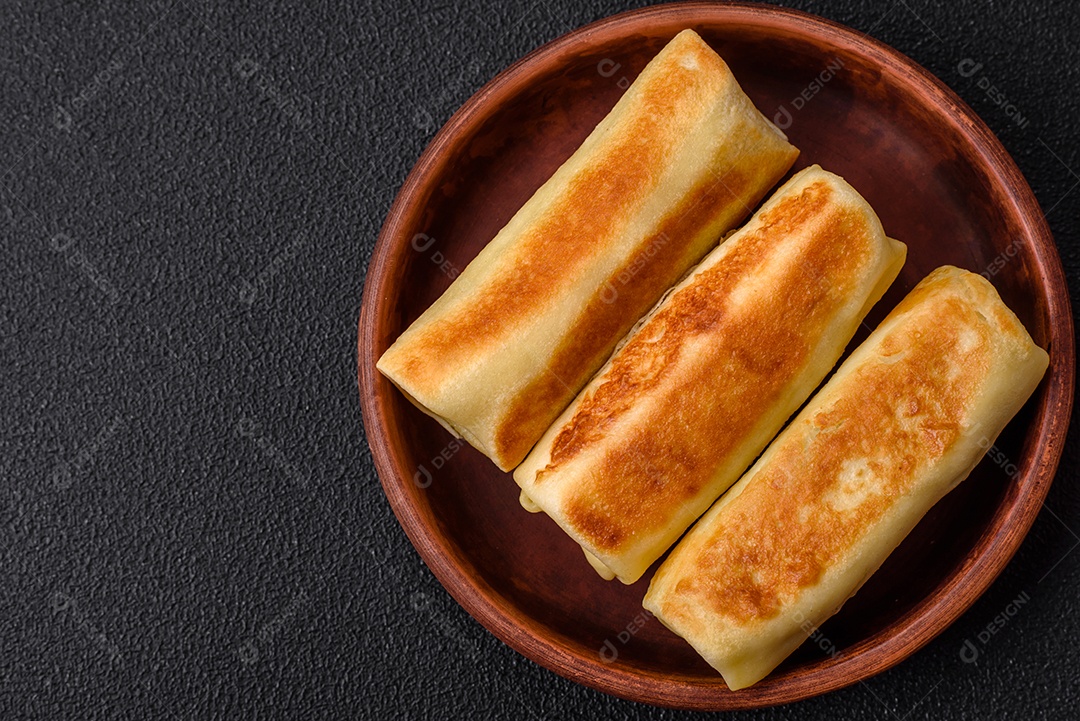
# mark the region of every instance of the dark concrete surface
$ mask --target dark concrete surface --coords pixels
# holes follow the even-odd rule
[[[528,51],[574,28],[632,6],[599,0],[547,0],[519,6],[494,3],[157,2],[91,4],[6,0],[1,13],[0,298],[0,719],[476,718],[681,718],[688,715],[630,703],[579,687],[519,656],[480,627],[450,599],[413,551],[382,494],[362,432],[355,377],[355,334],[365,267],[382,221],[399,186],[438,126],[483,83]],[[732,717],[769,719],[884,718],[906,719],[1070,718],[1080,703],[1080,555],[1077,439],[1075,431],[1045,509],[1006,572],[963,618],[912,659],[864,684],[800,704]],[[795,2],[796,6],[869,33],[914,58],[956,90],[998,134],[1030,181],[1056,235],[1075,298],[1080,296],[1080,152],[1077,141],[1080,15],[1074,3]],[[979,647],[974,664],[960,656],[967,640]],[[969,78],[960,63],[969,58],[983,67]],[[419,592],[431,600],[418,613],[410,600]]]

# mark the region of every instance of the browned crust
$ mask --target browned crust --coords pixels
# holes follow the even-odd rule
[[[898,498],[910,492],[923,470],[937,462],[960,437],[966,412],[985,377],[993,350],[992,331],[970,304],[953,295],[934,304],[933,316],[900,326],[880,345],[881,360],[855,368],[844,380],[844,390],[785,442],[715,520],[691,567],[683,571],[671,594],[681,601],[665,606],[665,615],[682,616],[697,602],[706,604],[711,613],[740,625],[775,618],[786,601],[818,583],[826,569],[867,535]],[[974,334],[971,347],[963,350],[956,340],[961,332]],[[862,460],[866,463],[863,477],[844,465]],[[904,302],[907,307],[931,290],[922,287]],[[848,506],[840,500],[854,493],[861,501]]]
[[[633,409],[635,402],[678,374],[679,383],[663,391],[663,413],[646,424],[636,424],[633,436],[606,450],[587,481],[575,485],[564,506],[567,522],[599,550],[616,550],[629,536],[665,528],[674,510],[698,494],[715,472],[716,459],[726,457],[756,423],[762,409],[774,404],[795,372],[806,365],[811,348],[805,338],[817,337],[849,298],[873,247],[864,216],[847,204],[834,202],[834,189],[822,179],[774,205],[721,261],[696,275],[692,283],[676,293],[618,353],[605,373],[604,382],[582,400],[569,424],[554,438],[549,464],[535,476],[538,484],[579,455],[603,444],[608,429]],[[734,304],[730,296],[742,280],[753,274],[775,253],[777,238],[799,234],[809,222],[814,225],[799,253],[800,262],[789,264],[770,290],[766,302]],[[692,364],[680,363],[680,355],[693,337],[711,334],[709,356]]]
[[[658,229],[624,265],[613,273],[606,285],[607,291],[593,297],[553,356],[548,371],[523,390],[515,399],[496,435],[496,447],[500,455],[517,456],[527,451],[529,445],[547,429],[551,419],[536,413],[536,408],[563,408],[611,353],[617,343],[665,290],[677,281],[685,267],[699,258],[687,256],[693,245],[688,242],[714,219],[719,209],[728,208],[732,202],[742,203],[744,198],[755,204],[764,190],[755,196],[751,190],[753,180],[743,173],[732,171],[720,178],[712,178],[696,187],[679,206],[672,211]],[[750,213],[748,205],[734,222]],[[631,275],[629,282],[621,281]]]
[[[687,85],[700,85],[702,77],[730,77],[730,72],[719,56],[700,40],[685,43],[679,54],[670,56],[664,67],[664,83],[655,83],[643,97],[645,109],[634,113],[634,123],[619,130],[617,144],[604,154],[603,161],[588,165],[545,213],[543,218],[515,241],[514,254],[520,261],[511,271],[498,273],[483,290],[458,305],[423,332],[423,338],[401,362],[400,375],[417,381],[442,377],[443,369],[465,363],[494,337],[504,336],[563,290],[595,254],[589,247],[599,248],[622,230],[613,226],[610,219],[625,216],[658,181],[670,150],[669,145],[656,139],[665,137],[664,120],[683,112],[683,105],[696,100],[684,90]],[[600,355],[610,340],[598,332],[608,325],[619,325],[609,318],[594,321],[585,315],[573,333],[593,341],[585,344],[588,358]],[[563,385],[555,378],[541,380],[533,394],[542,398]],[[705,72],[691,71],[677,62],[689,52]],[[672,236],[672,252],[683,250],[694,234]],[[626,315],[623,299],[608,312],[612,316]],[[501,444],[511,446],[514,439],[503,438]]]

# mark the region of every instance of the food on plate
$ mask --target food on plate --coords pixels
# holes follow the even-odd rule
[[[590,563],[603,576],[632,584],[741,474],[836,364],[864,317],[893,281],[906,258],[905,244],[887,237],[871,206],[843,179],[814,165],[798,173],[769,199],[747,224],[709,254],[639,325],[546,433],[514,475],[525,508],[544,511],[583,548]]]
[[[376,367],[422,410],[484,453],[504,471],[514,468],[643,314],[729,230],[738,224],[792,165],[799,151],[752,105],[721,58],[693,31],[681,32],[655,57],[573,155],[532,196],[446,290],[383,354]]]
[[[673,631],[688,641],[723,677],[731,689],[745,688],[765,677],[859,589],[933,505],[968,475],[997,436],[1037,387],[1049,361],[988,281],[973,273],[945,265],[926,277],[851,355],[832,378],[730,491],[696,524],[656,572],[643,604]]]

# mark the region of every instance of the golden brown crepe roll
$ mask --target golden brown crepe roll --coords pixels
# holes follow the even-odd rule
[[[515,473],[526,508],[543,510],[580,544],[600,575],[632,584],[733,483],[833,367],[870,307],[881,297],[904,263],[905,245],[886,237],[873,209],[843,179],[814,166],[794,175],[749,222],[714,251],[660,303],[553,425]]]
[[[921,282],[858,349],[736,485],[691,530],[657,571],[643,604],[667,626],[688,641],[722,675],[730,688],[741,689],[762,679],[849,599],[938,500],[967,476],[989,446],[1038,385],[1049,361],[985,278],[946,265]]]
[[[376,366],[420,408],[487,455],[503,470],[513,469],[610,354],[614,346],[659,297],[750,211],[792,165],[798,152],[750,102],[723,61],[692,31],[681,32],[658,54],[573,155],[535,193],[434,304],[413,323],[382,356]]]

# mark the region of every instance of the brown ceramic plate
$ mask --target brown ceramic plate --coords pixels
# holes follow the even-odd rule
[[[903,55],[848,28],[794,11],[761,5],[670,5],[614,16],[571,33],[528,55],[483,87],[444,126],[416,164],[391,208],[368,270],[359,328],[358,367],[364,421],[377,468],[394,512],[421,556],[456,600],[494,634],[529,658],[577,682],[627,698],[658,704],[699,709],[736,709],[794,701],[842,687],[891,667],[925,644],[967,609],[1006,565],[1038,513],[1060,458],[1071,407],[1074,366],[1072,324],[1061,265],[1040,208],[1013,161],[985,125],[953,92]],[[578,547],[546,516],[523,511],[514,480],[411,406],[374,368],[379,355],[435,299],[545,179],[570,155],[660,48],[683,28],[693,28],[726,59],[744,89],[767,116],[776,118],[802,152],[796,169],[814,162],[845,177],[875,207],[888,233],[909,245],[908,261],[896,284],[867,321],[872,327],[929,271],[945,262],[987,274],[1052,360],[1045,381],[998,441],[1000,465],[987,458],[964,484],[938,504],[862,590],[822,630],[836,652],[808,642],[760,684],[735,693],[687,644],[642,614],[641,601],[652,573],[631,587],[602,581],[584,561]]]

